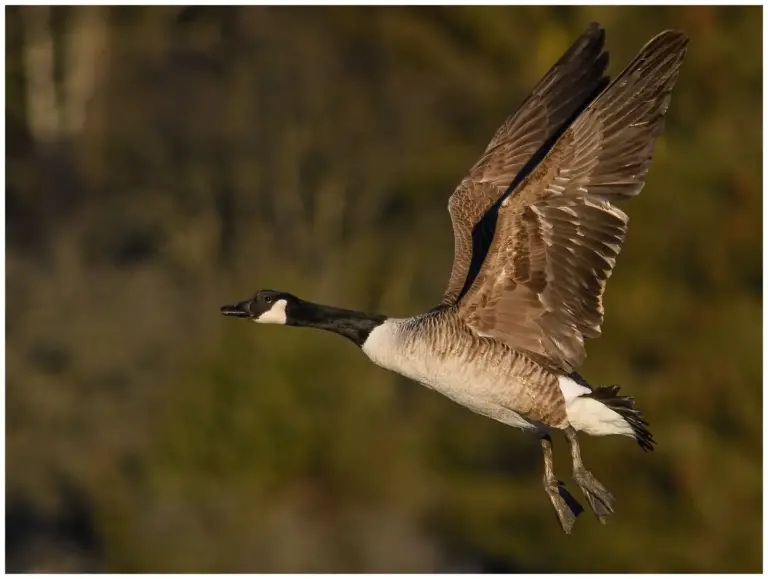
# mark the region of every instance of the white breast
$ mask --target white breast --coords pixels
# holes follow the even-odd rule
[[[530,422],[500,403],[506,390],[517,387],[513,377],[500,375],[493,371],[451,356],[439,356],[435,351],[435,347],[427,340],[407,340],[404,332],[413,330],[405,324],[406,320],[390,319],[372,331],[362,347],[363,351],[375,364],[409,378],[437,391],[456,402],[480,414],[500,421],[511,426],[527,429],[536,428],[536,424]]]

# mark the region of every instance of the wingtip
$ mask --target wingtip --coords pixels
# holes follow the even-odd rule
[[[684,50],[687,46],[690,39],[686,33],[680,30],[668,29],[661,32],[655,36],[648,42],[644,48],[646,50],[659,45],[673,47],[677,50]]]
[[[594,21],[587,27],[558,60],[554,67],[575,67],[584,68],[588,63],[591,70],[596,71],[600,74],[604,73],[609,60],[608,53],[605,49],[605,31],[603,27]]]
[[[689,39],[687,35],[684,31],[677,29],[666,29],[659,33],[657,37],[661,36],[665,36],[673,38],[681,39],[687,41]]]
[[[686,55],[686,49],[689,39],[686,34],[680,31],[670,29],[661,32],[649,40],[640,50],[635,57],[614,80],[601,97],[606,99],[612,87],[617,87],[620,93],[628,83],[639,84],[642,88],[644,82],[648,86],[667,86],[667,93],[676,82],[679,70]]]
[[[592,21],[588,23],[586,30],[587,33],[594,34],[600,32],[605,33],[605,29],[598,21]]]
[[[595,21],[589,23],[584,32],[582,36],[591,40],[602,48],[605,42],[605,36],[606,32],[604,27],[597,22],[593,22]]]
[[[588,51],[593,51],[595,55],[599,54],[604,48],[605,42],[605,31],[603,27],[595,22],[591,22],[573,43],[560,60],[565,61],[568,57]]]

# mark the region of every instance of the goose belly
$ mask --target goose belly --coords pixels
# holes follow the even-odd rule
[[[442,394],[457,403],[479,414],[522,429],[539,429],[544,425],[527,419],[515,410],[514,400],[519,398],[522,386],[508,369],[509,364],[504,364],[497,360],[480,359],[468,348],[458,349],[452,354],[439,353],[448,351],[445,344],[434,344],[431,340],[404,339],[399,327],[386,322],[372,331],[362,348],[365,354],[377,365],[400,374]]]

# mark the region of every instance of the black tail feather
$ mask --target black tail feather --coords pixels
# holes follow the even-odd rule
[[[654,450],[655,441],[651,433],[647,428],[648,424],[644,419],[641,412],[634,407],[634,399],[630,397],[618,396],[619,388],[618,384],[609,386],[596,387],[590,394],[584,395],[598,400],[619,414],[628,422],[634,433],[635,438],[640,447],[646,452]]]

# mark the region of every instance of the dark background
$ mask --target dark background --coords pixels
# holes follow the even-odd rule
[[[676,572],[761,571],[761,419],[761,8],[689,7],[344,8],[14,7],[6,8],[6,297],[6,555],[10,571],[557,571]],[[692,39],[644,193],[623,207],[632,217],[629,236],[608,290],[603,338],[590,343],[584,373],[594,384],[616,383],[638,400],[660,445],[648,456],[627,439],[585,439],[585,462],[617,497],[617,512],[605,528],[585,514],[570,538],[562,535],[541,484],[541,455],[536,441],[372,365],[346,340],[317,332],[255,326],[220,317],[218,307],[265,287],[288,290],[310,300],[407,317],[437,304],[448,279],[453,245],[446,200],[506,116],[592,19],[605,25],[614,76],[650,38],[665,28],[682,28]],[[554,446],[559,476],[569,482],[570,462],[562,437]]]

